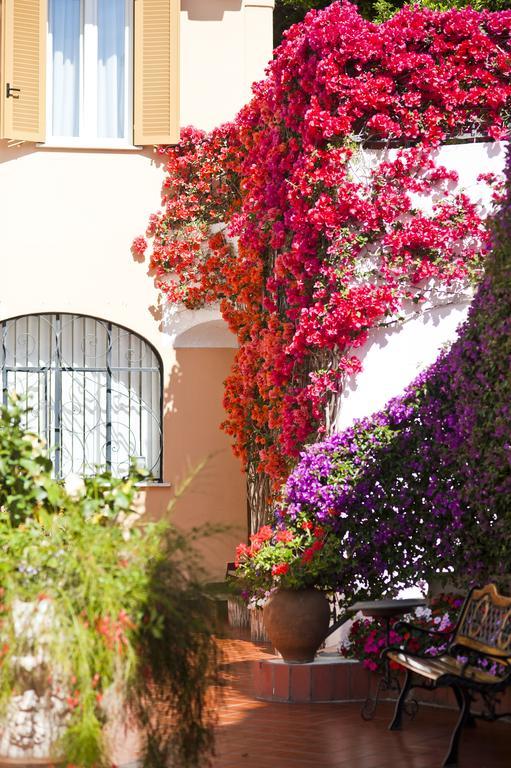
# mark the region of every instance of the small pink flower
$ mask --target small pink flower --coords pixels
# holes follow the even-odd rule
[[[147,242],[145,238],[141,236],[134,238],[132,245],[132,252],[139,257],[143,257],[148,246]]]

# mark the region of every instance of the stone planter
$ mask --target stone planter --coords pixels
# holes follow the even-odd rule
[[[5,715],[0,719],[0,768],[15,766],[22,768],[53,768],[62,761],[56,746],[68,727],[70,712],[67,702],[68,694],[60,679],[60,674],[51,657],[51,634],[59,629],[55,627],[53,607],[50,600],[42,600],[36,603],[14,601],[12,606],[13,630],[16,635],[24,638],[26,651],[23,656],[14,657],[11,662],[20,691],[10,699]],[[106,692],[103,704],[106,718],[105,735],[108,751],[115,766],[133,768],[141,751],[141,741],[135,726],[126,722],[126,713],[122,704],[122,693],[113,686]]]
[[[12,658],[12,666],[21,691],[11,698],[4,716],[0,722],[0,765],[7,764],[11,761],[19,761],[24,765],[40,765],[54,757],[55,745],[66,730],[69,712],[66,702],[66,692],[60,689],[58,683],[58,670],[52,669],[49,648],[54,618],[51,601],[42,600],[36,603],[16,601],[12,605],[13,630],[16,636],[24,638],[26,646],[25,655]]]
[[[328,634],[330,618],[330,609],[328,601],[323,593],[318,590],[311,588],[300,590],[280,589],[275,592],[264,607],[263,612],[265,626],[271,641],[286,663],[309,663],[313,661],[316,653]]]

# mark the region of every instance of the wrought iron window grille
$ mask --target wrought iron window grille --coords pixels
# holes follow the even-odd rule
[[[150,472],[151,480],[162,481],[162,362],[154,348],[139,335],[114,323],[83,315],[54,313],[23,316],[1,321],[0,368],[4,403],[10,391],[27,396],[30,408],[26,417],[26,427],[45,439],[53,460],[56,477],[64,477],[71,472],[88,475],[105,468],[120,476],[127,474],[131,458]]]

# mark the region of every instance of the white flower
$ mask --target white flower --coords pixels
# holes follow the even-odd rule
[[[34,456],[38,456],[42,455],[45,451],[45,441],[38,436],[32,433],[27,433],[25,436],[25,440],[30,443],[32,448],[32,452]]]
[[[72,473],[66,476],[64,483],[64,487],[69,497],[75,500],[82,498],[85,494],[86,490],[85,485],[83,478],[76,474]]]

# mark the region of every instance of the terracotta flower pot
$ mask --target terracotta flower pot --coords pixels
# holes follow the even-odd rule
[[[311,588],[302,590],[280,589],[274,593],[264,608],[264,622],[270,639],[274,646],[281,654],[284,660],[289,663],[309,663],[313,661],[317,650],[328,634],[330,615],[329,603],[324,594],[318,590]]]

